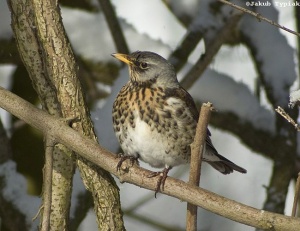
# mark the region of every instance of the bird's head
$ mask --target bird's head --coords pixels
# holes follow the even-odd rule
[[[150,83],[153,85],[160,87],[177,87],[179,83],[177,79],[175,70],[173,66],[165,59],[159,55],[155,53],[147,51],[136,51],[129,55],[117,53],[111,55],[113,56],[121,61],[125,62],[129,67],[130,81],[137,83],[145,84]]]

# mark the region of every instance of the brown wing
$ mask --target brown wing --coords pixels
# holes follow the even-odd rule
[[[195,103],[192,97],[184,88],[180,87],[179,88],[167,89],[166,92],[166,96],[174,97],[182,99],[185,103],[186,101],[187,106],[191,112],[196,123],[198,123],[199,115],[199,113]],[[217,150],[214,147],[210,138],[211,134],[208,128],[207,127],[206,145],[208,145],[215,154],[218,154]]]
[[[228,174],[232,172],[235,170],[242,173],[246,173],[247,171],[243,168],[235,164],[218,153],[218,152],[213,145],[211,140],[210,138],[211,134],[209,130],[207,128],[206,145],[206,149],[208,153],[208,154],[204,155],[203,160],[210,164],[213,167],[217,170],[224,174]],[[196,107],[194,100],[186,90],[180,87],[175,89],[170,89],[166,91],[167,96],[179,98],[183,100],[186,104],[190,111],[193,116],[193,118],[196,122],[197,124],[199,117],[199,113]],[[215,157],[210,160],[208,157],[211,155]],[[217,156],[218,160],[214,160],[216,159]]]
[[[184,88],[181,87],[177,88],[168,89],[164,92],[166,93],[166,97],[173,97],[181,99],[183,101],[187,104],[187,106],[192,114],[195,121],[197,122],[199,118],[199,113],[195,103],[192,97]]]

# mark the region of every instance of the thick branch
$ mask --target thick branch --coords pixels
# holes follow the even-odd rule
[[[58,109],[61,115],[66,118],[78,118],[78,122],[71,124],[76,130],[96,141],[96,137],[94,133],[93,128],[85,102],[78,76],[77,67],[73,53],[62,23],[58,2],[54,0],[28,0],[26,1],[10,1],[11,8],[15,27],[14,30],[16,34],[20,32],[18,47],[21,51],[23,60],[28,57],[27,53],[31,54],[32,61],[27,65],[28,72],[33,76],[37,73],[41,80],[39,83],[46,82],[46,85],[39,85],[41,89],[45,89],[44,86],[51,86],[53,89],[46,93],[54,94],[49,99],[57,100],[58,104]],[[80,170],[84,184],[93,194],[95,209],[98,223],[100,228],[109,227],[115,225],[116,229],[123,229],[122,213],[121,213],[118,189],[112,177],[106,172],[89,162],[79,157],[77,160],[77,164]],[[57,173],[62,174],[67,171],[60,169],[68,167],[68,180],[70,187],[71,185],[70,176],[73,172],[73,165],[69,162],[66,166],[61,163],[61,165],[53,165],[58,169]],[[62,212],[61,217],[65,217],[64,223],[67,224],[67,217],[69,209],[69,198],[67,198],[65,208],[51,211]],[[61,219],[52,219],[51,226],[54,229],[62,229]],[[65,149],[61,148],[56,154],[62,153]],[[59,155],[55,160],[64,161]],[[23,41],[31,42],[31,48]],[[59,196],[57,198],[66,198]],[[63,229],[67,229],[66,225]],[[41,93],[40,96],[45,96]]]
[[[92,162],[115,175],[123,182],[131,183],[154,191],[156,187],[157,178],[148,178],[150,171],[144,169],[136,166],[127,165],[127,168],[122,168],[122,172],[118,172],[116,168],[118,161],[115,155],[106,150],[90,139],[81,135],[66,125],[60,120],[48,114],[41,110],[34,107],[30,104],[17,96],[0,87],[0,107],[8,111],[44,133],[53,135],[57,140]],[[163,193],[177,198],[184,201],[194,204],[212,212],[241,223],[262,229],[270,230],[295,231],[299,229],[300,225],[300,219],[298,219],[253,208],[215,194],[206,190],[188,184],[168,176]]]
[[[53,85],[50,78],[51,74],[47,74],[47,65],[43,56],[45,53],[41,52],[42,49],[40,39],[37,33],[35,17],[33,13],[32,1],[22,1],[16,0],[14,1],[8,1],[11,12],[12,22],[12,28],[14,32],[19,53],[22,60],[27,70],[32,81],[32,83],[40,99],[43,109],[48,111],[49,114],[54,115],[58,117],[62,116],[61,108]],[[67,229],[71,194],[72,180],[74,169],[73,161],[70,157],[71,155],[69,150],[61,145],[53,147],[51,155],[52,155],[53,159],[52,183],[51,195],[47,196],[52,198],[51,209],[51,214],[50,221],[52,229]],[[43,187],[47,187],[45,182]]]

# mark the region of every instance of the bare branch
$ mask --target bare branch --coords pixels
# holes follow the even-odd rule
[[[61,143],[72,149],[83,157],[115,175],[123,182],[131,183],[154,191],[156,187],[157,179],[147,177],[151,172],[135,165],[131,167],[130,163],[126,166],[126,162],[122,163],[125,167],[121,171],[117,171],[116,167],[119,161],[116,155],[106,150],[90,139],[83,136],[66,125],[60,120],[48,114],[41,110],[34,107],[29,103],[10,92],[0,87],[0,107],[10,112],[32,126],[40,130],[45,134],[51,134]],[[227,218],[257,228],[269,230],[294,231],[298,230],[300,226],[300,220],[295,218],[253,208],[229,199],[223,197],[203,189],[193,186],[171,177],[167,177],[165,187],[162,193],[196,205]]]
[[[43,105],[47,110],[52,114],[66,118],[78,118],[81,120],[72,124],[73,128],[78,131],[87,136],[95,142],[97,140],[89,114],[89,110],[86,105],[78,76],[78,69],[71,46],[67,38],[65,30],[63,26],[58,2],[54,0],[13,1],[9,0],[9,4],[12,12],[13,26],[16,35],[21,57],[24,62],[37,90],[45,94],[39,94]],[[119,192],[112,176],[103,170],[78,156],[76,160],[84,183],[87,189],[91,191],[94,199],[94,207],[97,216],[98,226],[103,228],[114,225],[120,229],[123,229],[123,222],[120,201]],[[61,181],[59,185],[60,189],[65,191],[56,197],[64,207],[63,209],[56,207],[52,214],[59,212],[60,216],[51,217],[51,228],[56,229],[67,229],[68,218],[71,187],[71,180],[74,170],[71,158],[67,161],[67,156],[71,152],[65,152],[66,155],[57,156],[56,160],[68,162],[65,166],[63,163],[55,165],[61,177],[54,178]],[[43,100],[45,98],[53,101],[53,105],[58,107],[46,107],[44,106],[49,106]],[[68,184],[67,190],[61,186],[62,182]],[[57,150],[56,154],[61,154],[66,149],[61,149]],[[63,175],[68,171],[67,178]],[[47,92],[42,92],[45,88]],[[60,203],[51,203],[57,205]]]
[[[47,53],[42,52],[41,42],[38,34],[33,7],[33,1],[28,1],[8,0],[8,4],[10,8],[12,21],[12,26],[20,56],[25,66],[32,81],[34,87],[40,99],[43,109],[48,111],[49,114],[59,117],[63,116],[62,115],[60,104],[58,100],[56,92],[51,79],[52,74],[48,74],[45,59],[43,56]],[[56,170],[52,172],[52,191],[51,216],[50,220],[52,229],[66,229],[67,225],[70,205],[72,183],[72,179],[74,170],[73,160],[68,155],[71,151],[64,148],[60,146],[55,146],[52,154],[53,156],[53,168]]]
[[[55,139],[54,138],[50,136],[46,136],[45,149],[45,163],[43,171],[44,175],[43,186],[43,210],[40,230],[43,231],[48,231],[50,228],[50,216],[51,212],[52,192],[52,181],[53,161],[53,152],[55,143]]]
[[[286,113],[284,109],[279,106],[274,110],[278,113],[290,123],[295,127],[296,130],[297,128],[297,131],[300,131],[300,126],[290,117],[288,113]]]
[[[191,145],[191,156],[190,167],[189,184],[195,186],[199,186],[200,182],[201,168],[202,157],[206,138],[207,134],[207,126],[209,121],[210,115],[212,108],[212,103],[204,103],[201,108],[200,114],[197,126],[196,132],[193,143]],[[186,231],[197,231],[197,206],[189,203],[187,204],[187,208]]]
[[[219,1],[230,6],[248,14],[249,14],[257,18],[259,22],[260,21],[264,21],[279,28],[297,36],[300,36],[300,33],[296,32],[281,25],[269,19],[264,17],[260,14],[239,6],[228,1],[224,0],[217,0]]]

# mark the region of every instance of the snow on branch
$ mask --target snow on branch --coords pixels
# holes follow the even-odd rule
[[[248,17],[244,17],[241,23],[241,30],[244,37],[244,41],[249,48],[255,62],[256,67],[259,74],[259,77],[264,88],[268,99],[270,101],[274,108],[278,105],[282,106],[287,105],[289,94],[289,89],[293,84],[297,77],[295,68],[294,51],[292,47],[288,43],[286,38],[280,32],[277,28],[264,24],[257,23],[257,21],[249,16]],[[256,9],[274,20],[278,20],[278,13],[274,7],[271,6],[267,8],[259,8]]]

